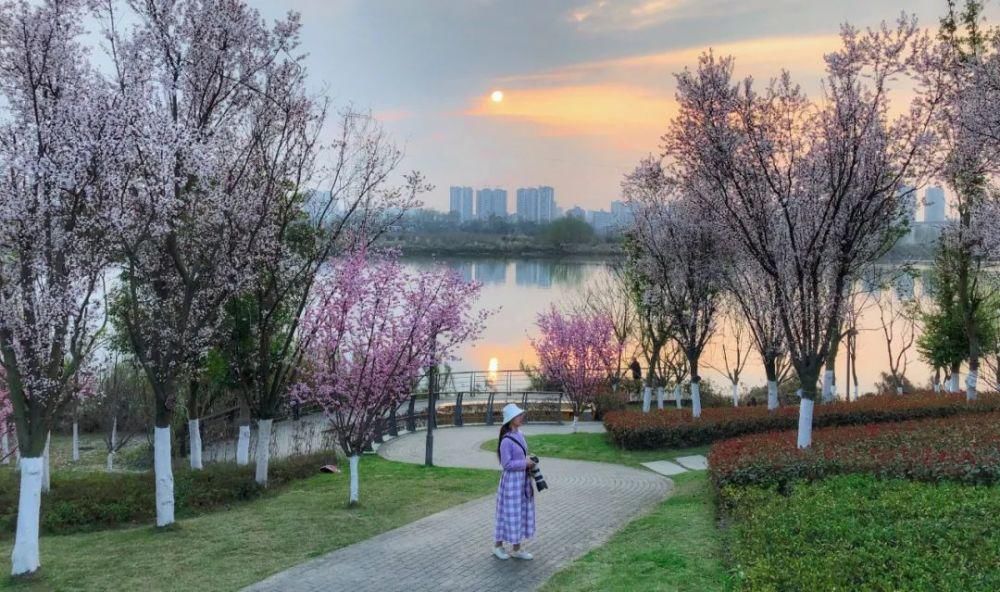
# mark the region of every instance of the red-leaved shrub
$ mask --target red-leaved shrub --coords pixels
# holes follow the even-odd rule
[[[694,419],[689,409],[655,411],[645,414],[638,411],[617,411],[606,413],[603,424],[617,446],[630,450],[687,447],[707,444],[744,435],[793,429],[797,427],[799,409],[796,405],[769,411],[765,407],[705,408],[700,418]],[[981,394],[977,401],[969,403],[962,394],[948,395],[921,393],[910,395],[888,395],[867,397],[855,402],[840,402],[815,406],[813,422],[815,428],[893,422],[971,414],[990,413],[1000,411],[1000,394]]]

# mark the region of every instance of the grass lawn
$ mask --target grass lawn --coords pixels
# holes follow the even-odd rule
[[[0,588],[35,591],[62,590],[139,590],[146,592],[165,590],[205,591],[236,590],[276,572],[322,554],[365,539],[493,491],[496,486],[496,472],[487,470],[432,468],[387,461],[374,456],[364,456],[360,466],[361,507],[347,509],[348,473],[317,476],[291,484],[281,494],[179,522],[175,528],[163,532],[147,527],[41,538],[41,575],[32,582],[14,582],[7,578],[0,579]],[[5,572],[9,574],[10,540],[0,547]]]
[[[544,463],[544,457],[551,457],[612,463],[643,468],[640,463],[662,460],[669,460],[677,457],[700,454],[707,455],[710,445],[684,449],[658,450],[643,450],[631,451],[620,449],[610,442],[605,433],[578,433],[576,434],[561,434],[528,436],[527,440],[530,453],[540,456]],[[496,439],[483,443],[483,450],[496,451]]]
[[[107,450],[103,434],[99,433],[80,433],[80,460],[75,463],[72,459],[72,436],[67,434],[60,434],[52,433],[50,447],[50,463],[53,471],[81,471],[86,472],[106,470]],[[123,458],[130,449],[146,444],[145,434],[131,439],[127,445],[117,453],[116,470],[123,470]],[[0,465],[0,470],[12,470],[16,462],[15,458],[12,454],[10,465]]]
[[[723,561],[721,536],[715,525],[715,506],[706,472],[688,472],[671,478],[675,484],[675,491],[648,515],[635,519],[603,546],[593,550],[556,574],[543,588],[544,592],[617,591],[627,592],[660,591],[710,592],[729,589],[729,576]],[[615,463],[642,468],[640,463],[706,453],[708,446],[687,449],[627,451],[616,448],[604,434],[592,433],[528,436],[529,451],[542,457],[555,457]],[[484,449],[495,450],[496,440],[483,445]]]

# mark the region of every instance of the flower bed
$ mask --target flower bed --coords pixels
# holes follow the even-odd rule
[[[744,435],[795,429],[798,421],[798,407],[783,407],[772,412],[763,407],[745,407],[741,408],[706,408],[699,419],[693,418],[690,410],[673,410],[653,411],[647,414],[634,411],[611,411],[605,416],[604,424],[614,443],[626,449],[644,449],[689,447],[707,444]],[[814,428],[895,422],[969,414],[991,413],[1000,411],[1000,394],[983,394],[977,401],[970,403],[965,401],[964,395],[940,395],[929,392],[905,396],[891,395],[867,397],[859,401],[816,405],[814,412]]]
[[[710,476],[717,489],[726,498],[725,487],[751,485],[784,487],[795,480],[814,480],[833,475],[862,473],[881,478],[901,478],[928,482],[951,481],[973,485],[1000,484],[1000,412],[916,421],[821,429],[814,431],[811,449],[797,450],[794,432],[761,434],[728,440],[714,445],[709,456]]]

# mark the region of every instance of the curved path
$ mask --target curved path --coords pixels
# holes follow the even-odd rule
[[[543,458],[540,465],[550,489],[537,494],[537,536],[524,547],[535,554],[534,561],[497,560],[491,553],[495,499],[492,495],[465,503],[286,570],[246,589],[256,591],[349,591],[356,592],[509,591],[534,590],[566,564],[607,541],[616,530],[666,497],[673,482],[655,473],[613,464],[548,458]],[[480,448],[483,442],[496,437],[497,427],[443,428],[435,431],[435,464],[443,466],[498,469],[495,455]],[[403,435],[382,445],[377,453],[389,460],[423,463],[425,431]],[[525,434],[570,433],[570,426],[526,425]],[[601,424],[581,424],[581,431],[603,431]]]

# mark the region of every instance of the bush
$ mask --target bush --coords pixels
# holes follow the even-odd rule
[[[731,494],[733,523],[729,548],[740,590],[1000,590],[1000,489],[993,487],[973,487],[954,484],[925,484],[855,475],[832,478],[821,482],[796,484],[790,494],[784,497],[772,487],[733,488]]]
[[[749,434],[796,429],[798,422],[799,407],[783,407],[772,412],[762,406],[734,408],[706,408],[699,419],[693,418],[689,409],[654,411],[647,414],[634,411],[609,412],[604,419],[604,424],[613,441],[619,446],[628,449],[682,448],[702,445]],[[814,428],[904,421],[908,420],[1000,411],[1000,394],[985,394],[972,404],[965,401],[964,395],[941,395],[930,393],[903,396],[893,395],[866,397],[859,401],[816,405],[814,412]]]
[[[627,391],[621,390],[617,391],[607,391],[600,394],[594,399],[594,420],[599,421],[604,417],[606,413],[613,411],[622,411],[626,409],[628,402],[628,396]]]
[[[1000,484],[1000,412],[926,420],[821,429],[814,432],[812,446],[807,449],[798,449],[794,432],[762,434],[733,439],[713,445],[709,457],[710,477],[720,493],[728,487],[749,485],[786,487],[794,481],[820,479],[833,475],[862,473],[884,478],[902,478],[929,482],[950,481],[979,485]]]
[[[52,490],[42,497],[41,530],[47,534],[59,534],[151,523],[155,520],[155,487],[153,473],[57,473],[52,475]],[[232,464],[210,464],[202,471],[193,471],[186,467],[174,467],[175,506],[178,517],[195,514],[263,496],[267,492],[293,481],[316,475],[319,467],[335,459],[331,451],[273,461],[269,468],[269,487],[266,491],[254,481],[254,466],[239,466]],[[0,479],[0,524],[4,524],[8,533],[13,532],[16,522],[18,483],[16,472],[5,472]]]

